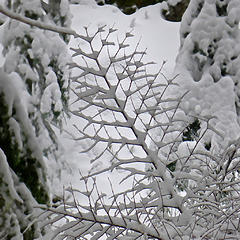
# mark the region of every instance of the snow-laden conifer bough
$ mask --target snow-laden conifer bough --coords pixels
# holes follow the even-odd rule
[[[56,157],[59,152],[59,146],[52,125],[61,127],[61,122],[67,106],[69,74],[67,64],[70,58],[64,36],[64,30],[59,34],[52,31],[43,31],[40,27],[46,30],[51,30],[51,25],[45,24],[50,22],[55,26],[69,26],[68,1],[61,5],[61,23],[50,15],[46,15],[42,10],[40,1],[23,0],[25,1],[7,1],[10,10],[6,10],[1,5],[1,12],[12,17],[4,19],[4,23],[1,27],[1,46],[3,50],[4,60],[3,65],[0,69],[0,141],[0,168],[0,239],[35,239],[43,233],[45,229],[39,229],[37,222],[33,223],[29,229],[28,224],[33,221],[34,215],[39,213],[39,209],[33,209],[37,203],[47,204],[49,200],[49,186],[47,180],[47,168],[56,161]],[[10,11],[17,11],[17,15]],[[66,28],[68,33],[72,32]],[[58,163],[62,161],[58,158]],[[16,21],[10,18],[18,19]],[[35,21],[29,18],[37,19]],[[63,28],[53,27],[57,29]]]
[[[77,36],[76,32],[75,31],[65,27],[59,27],[54,25],[43,23],[40,21],[34,20],[29,18],[13,12],[7,9],[0,4],[0,13],[1,13],[8,17],[32,26],[38,27],[38,28],[47,30],[55,32],[62,34],[67,34],[75,36]]]

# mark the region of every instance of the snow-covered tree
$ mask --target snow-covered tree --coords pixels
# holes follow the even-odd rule
[[[190,90],[184,108],[186,112],[196,115],[200,113],[204,115],[210,114],[217,117],[214,123],[216,127],[224,136],[224,142],[220,139],[212,139],[210,135],[206,141],[213,146],[220,144],[220,148],[229,144],[232,140],[236,140],[239,136],[239,64],[239,49],[240,44],[239,25],[240,2],[233,0],[224,1],[218,0],[211,1],[192,0],[186,12],[181,25],[181,48],[177,59],[176,72],[180,74],[179,81],[184,90]]]
[[[92,161],[105,160],[111,158],[112,163],[109,167],[82,177],[87,189],[68,189],[73,196],[72,200],[63,199],[63,203],[50,208],[46,208],[46,213],[41,216],[43,226],[51,224],[56,227],[56,231],[49,232],[44,239],[165,239],[239,239],[239,178],[237,173],[239,166],[239,142],[232,142],[231,146],[214,153],[207,148],[204,141],[209,134],[217,138],[222,136],[214,127],[214,119],[209,115],[202,116],[198,114],[194,124],[191,123],[192,116],[181,110],[185,93],[180,90],[178,95],[172,96],[172,88],[182,89],[176,85],[177,78],[167,79],[161,71],[154,73],[148,69],[154,63],[145,61],[145,51],[139,50],[139,44],[134,48],[129,48],[129,39],[134,36],[129,31],[122,40],[115,40],[111,37],[117,29],[100,27],[95,33],[85,28],[86,34],[78,36],[83,43],[80,48],[72,49],[77,61],[71,65],[76,71],[72,81],[75,94],[73,114],[85,120],[85,125],[76,126],[80,136],[76,140],[89,140],[89,146],[85,151],[90,151],[96,148],[102,151]],[[131,182],[125,190],[119,191],[112,186],[112,196],[99,192],[95,177],[108,171],[112,171],[115,175],[120,170],[122,184]],[[79,193],[84,200],[80,203],[75,199]],[[201,131],[198,133],[198,125],[201,120]]]
[[[40,214],[41,227],[52,225],[53,229],[40,239],[203,239],[240,239],[239,222],[239,198],[239,128],[235,104],[237,99],[230,96],[238,88],[234,86],[236,66],[230,50],[235,46],[237,50],[238,29],[239,1],[192,0],[183,18],[181,34],[182,38],[181,48],[177,61],[176,72],[181,75],[172,79],[166,78],[162,71],[153,72],[151,67],[153,63],[145,60],[146,52],[141,50],[138,43],[135,48],[129,47],[129,39],[134,36],[128,31],[123,39],[113,37],[117,29],[99,26],[95,32],[85,27],[85,34],[74,36],[79,38],[79,47],[72,49],[75,62],[70,65],[74,70],[72,85],[75,98],[71,113],[82,119],[81,124],[75,126],[79,134],[78,140],[88,141],[88,147],[85,152],[97,150],[98,154],[91,162],[110,160],[111,165],[81,178],[87,189],[66,189],[73,195],[70,200],[63,198],[62,203],[58,203],[51,207],[40,205],[45,212]],[[98,190],[97,176],[108,172],[121,173],[121,183],[133,183],[120,192],[111,185],[112,195],[108,196]],[[21,195],[15,185],[16,178],[8,169],[1,173],[9,189],[8,194],[21,203]],[[1,151],[1,161],[7,166],[7,156]],[[75,197],[79,193],[85,201],[79,203]],[[174,6],[181,1],[170,1]],[[223,64],[222,59],[231,59]],[[46,12],[47,6],[43,4]],[[217,43],[212,47],[211,43]]]
[[[46,204],[50,201],[47,180],[46,161],[57,155],[58,142],[51,124],[61,126],[62,117],[67,109],[68,97],[69,71],[67,65],[69,59],[66,44],[68,36],[43,30],[11,19],[7,19],[2,26],[3,30],[1,42],[3,46],[3,53],[5,57],[4,65],[1,69],[0,86],[0,99],[1,103],[0,110],[0,163],[1,167],[0,174],[0,239],[33,239],[41,234],[37,224],[32,225],[29,229],[25,231],[35,212],[33,206],[38,203]],[[5,6],[11,11],[29,19],[38,21],[42,23],[66,27],[70,27],[70,18],[68,6],[68,1],[51,1],[47,3],[36,0],[27,0],[21,1],[7,0]]]
[[[169,0],[132,0],[128,1],[122,0],[97,0],[95,1],[99,4],[98,5],[112,4],[118,7],[123,13],[127,14],[131,14],[135,12],[141,8],[151,5],[164,2],[166,3],[164,7],[163,9],[162,7],[162,14],[166,20],[171,21],[181,21],[183,15],[188,5],[190,0],[175,0],[177,1]],[[72,1],[78,3],[78,0],[74,1]]]
[[[165,1],[166,0],[147,0],[149,1],[141,0],[131,0],[127,1],[121,0],[97,0],[95,1],[99,4],[98,5],[112,4],[118,7],[123,13],[127,14],[131,14],[135,12],[137,10],[143,7]]]

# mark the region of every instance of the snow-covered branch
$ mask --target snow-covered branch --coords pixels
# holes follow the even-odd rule
[[[62,204],[56,208],[48,208],[46,213],[50,220],[47,224],[54,224],[66,217],[74,220],[61,224],[52,235],[47,235],[48,239],[54,239],[59,235],[61,240],[69,237],[93,239],[98,239],[103,236],[107,239],[161,239],[165,240],[182,239],[225,239],[225,237],[234,237],[238,235],[239,212],[240,206],[238,188],[238,182],[228,183],[233,178],[232,171],[236,171],[237,165],[232,165],[238,157],[238,149],[228,158],[229,151],[215,153],[210,151],[204,144],[205,135],[211,132],[216,135],[220,134],[212,125],[212,116],[188,116],[179,108],[185,94],[172,94],[171,89],[176,88],[175,79],[167,79],[161,72],[161,67],[155,73],[149,70],[149,62],[145,58],[146,52],[139,50],[139,43],[134,47],[129,47],[130,38],[134,35],[128,32],[122,40],[114,39],[113,34],[117,29],[100,27],[93,34],[85,27],[85,35],[77,36],[86,43],[81,45],[81,49],[72,49],[77,61],[70,66],[76,70],[73,79],[73,88],[75,96],[72,113],[83,120],[76,128],[79,134],[76,140],[88,141],[88,147],[84,152],[95,151],[97,156],[92,160],[93,164],[105,161],[109,166],[81,178],[87,189],[83,191],[70,189],[74,202],[67,202],[64,198]],[[98,192],[95,176],[111,171],[115,174],[119,170],[124,173],[120,181],[128,186],[120,192],[114,192],[113,186],[109,204],[105,203],[106,196]],[[84,206],[76,201],[75,194],[81,194],[86,200]],[[203,125],[202,130],[198,131],[198,123]],[[90,189],[87,181],[93,181]],[[195,121],[196,126],[194,132],[192,125]]]
[[[0,13],[1,13],[8,17],[16,20],[29,25],[37,27],[42,29],[51,31],[56,32],[62,34],[67,34],[75,36],[77,36],[77,33],[73,30],[69,28],[55,26],[53,25],[43,23],[39,21],[33,20],[29,18],[22,16],[9,10],[5,8],[0,4]]]

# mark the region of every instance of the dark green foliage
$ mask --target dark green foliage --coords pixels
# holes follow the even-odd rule
[[[119,9],[124,13],[126,14],[130,14],[134,13],[137,9],[158,3],[165,1],[166,0],[128,0],[130,1],[122,0],[97,0],[98,5],[111,4],[116,4]]]
[[[24,240],[30,240],[34,239],[34,227],[33,226],[29,229],[27,230],[29,231],[24,232],[23,236]]]
[[[216,4],[216,8],[218,16],[227,16],[227,10],[228,4],[218,3],[220,4]]]
[[[20,3],[21,5],[21,0],[14,0],[16,1],[11,0],[7,0],[6,2],[6,6],[10,9],[12,8],[12,9],[16,10],[16,9],[19,5]]]
[[[49,65],[52,69],[54,73],[55,73],[57,77],[57,81],[60,89],[61,91],[61,97],[62,103],[66,110],[68,103],[69,97],[68,93],[68,89],[65,87],[64,86],[64,81],[63,76],[64,74],[60,67],[59,69],[59,64],[56,59],[52,59]]]
[[[51,124],[53,122],[61,125],[62,110],[61,105],[67,110],[68,94],[68,87],[66,83],[66,65],[64,60],[60,59],[63,49],[50,52],[44,43],[41,49],[42,42],[46,43],[49,37],[45,35],[45,31],[39,30],[35,27],[29,26],[20,30],[12,37],[7,33],[8,38],[3,44],[3,53],[7,58],[9,53],[13,50],[16,55],[16,64],[10,70],[6,68],[7,73],[12,72],[17,73],[24,87],[23,94],[27,91],[28,105],[22,106],[26,101],[18,103],[15,98],[12,105],[8,106],[5,89],[0,89],[0,148],[4,154],[4,162],[6,155],[7,164],[12,174],[8,174],[13,181],[13,186],[23,203],[14,197],[8,184],[4,182],[4,178],[0,174],[0,239],[17,239],[32,240],[36,238],[38,234],[44,234],[38,227],[37,224],[32,226],[26,232],[25,229],[32,220],[35,210],[33,206],[35,201],[41,204],[49,204],[49,195],[46,179],[46,170],[42,164],[43,156],[50,157],[55,157],[55,151],[57,148],[57,142]],[[47,2],[52,4],[50,12],[36,11],[32,7],[32,3],[37,6],[41,7],[40,1],[31,1],[15,0],[6,0],[5,6],[9,8],[10,10],[28,18],[45,22],[44,20],[48,18],[55,25],[68,27],[68,15],[62,17],[60,10],[60,4],[61,0],[50,0]],[[54,79],[54,85],[61,94],[61,100],[59,95],[52,91],[51,80],[51,76],[47,73],[55,74]],[[49,102],[51,108],[46,108],[48,112],[41,111],[49,97],[53,101]],[[11,21],[3,30],[10,33],[13,28]],[[42,149],[42,145],[37,146],[38,137],[41,142],[46,140],[45,149]],[[22,100],[21,89],[16,89],[18,95]],[[71,38],[68,36],[60,36],[67,42]],[[56,42],[49,42],[50,49]],[[58,37],[57,34],[49,36],[54,39]],[[42,57],[45,53],[47,61],[43,61]],[[58,39],[64,48],[65,43]],[[49,91],[52,96],[47,95],[45,91]],[[24,115],[20,112],[24,106]],[[20,28],[23,26],[16,22]],[[37,46],[34,46],[35,39]],[[11,87],[11,80],[8,85]],[[25,128],[30,128],[29,131]],[[5,64],[3,68],[5,71]]]
[[[0,146],[7,158],[8,163],[11,168],[14,172],[19,178],[28,187],[36,201],[40,203],[47,203],[49,200],[48,194],[42,183],[40,181],[39,176],[36,169],[37,161],[32,155],[30,150],[28,148],[27,152],[22,152],[19,148],[14,135],[10,128],[9,123],[8,107],[5,103],[3,92],[0,96]],[[11,213],[16,211],[16,208],[21,211],[25,209],[27,215],[30,213],[25,206],[11,199],[8,188],[0,176],[0,210],[1,214],[0,219],[1,220],[0,229],[5,231],[9,231],[5,226],[6,222],[10,220],[6,218],[9,217]],[[34,239],[35,226],[31,226],[23,235],[23,240],[30,240]],[[21,232],[24,232],[26,227],[26,220],[22,219],[18,219],[19,222],[21,222]],[[4,239],[12,239],[15,235],[15,233],[10,231],[10,232],[6,232],[7,234]],[[10,218],[11,224],[15,225],[16,223]]]
[[[209,151],[211,148],[211,142],[207,142],[206,144],[205,142],[205,149]]]
[[[228,72],[227,71],[227,63],[224,61],[221,65],[221,74],[222,76],[226,76]]]
[[[199,135],[198,131],[200,130],[201,126],[200,121],[196,118],[192,123],[187,126],[185,132],[184,130],[182,140],[185,141],[192,141],[196,140],[196,139]]]
[[[168,164],[167,167],[171,172],[174,172],[176,168],[176,165],[177,161],[178,160],[174,161]]]
[[[195,18],[197,18],[201,11],[203,7],[204,4],[204,0],[203,2],[199,2],[197,7],[196,11],[192,17]]]
[[[136,12],[136,10],[147,6],[152,5],[166,1],[168,5],[168,9],[163,10],[162,13],[166,20],[171,21],[177,22],[181,21],[183,15],[188,5],[190,0],[183,0],[179,2],[176,4],[172,5],[166,0],[128,0],[130,1],[122,0],[96,0],[97,4],[103,6],[101,5],[107,4],[116,5],[123,13],[127,14],[131,14],[135,12]]]
[[[201,129],[201,125],[200,121],[196,118],[192,123],[188,125],[186,129],[183,133],[182,141],[192,141],[196,140],[199,136],[199,130]],[[210,151],[211,147],[211,142],[206,142],[204,145],[205,149],[209,151]],[[173,168],[174,165],[172,165],[174,163],[171,163],[171,168]],[[169,169],[171,170],[170,168]]]
[[[46,190],[40,181],[39,176],[37,170],[41,167],[37,161],[32,155],[31,151],[28,148],[26,152],[27,153],[19,154],[20,155],[18,159],[12,159],[10,158],[8,162],[10,166],[18,176],[20,180],[21,181],[25,183],[26,185],[30,190],[33,196],[37,201],[39,203],[47,203],[49,199]]]
[[[204,1],[200,1],[202,2],[199,2],[196,8],[197,9],[194,9],[191,13],[191,18],[193,19],[197,18],[201,11],[203,7],[204,3]],[[189,31],[185,32],[182,32],[181,34],[181,38],[185,39],[190,33]],[[191,23],[189,22],[186,24],[191,25]],[[191,29],[190,27],[189,29]]]
[[[21,56],[24,56],[24,63],[29,64],[31,68],[37,72],[39,77],[40,81],[38,81],[39,87],[42,95],[44,90],[47,86],[46,85],[46,78],[45,71],[40,59],[37,57],[32,58],[29,54],[29,49],[33,48],[32,47],[32,42],[33,40],[30,34],[26,34],[21,38],[17,37],[15,41],[15,45],[19,47]],[[56,75],[59,88],[61,92],[61,98],[64,109],[66,110],[67,108],[69,98],[68,95],[68,90],[69,89],[64,86],[64,74],[62,70],[59,66],[59,64],[55,58],[53,58],[48,65]],[[32,90],[33,92],[34,86],[32,85],[36,84],[32,79],[27,78],[25,81],[27,88],[28,92],[32,95]],[[52,105],[52,109],[51,109],[54,116],[53,122],[59,123],[59,116],[62,114],[58,111],[54,110],[55,105]],[[38,122],[34,120],[34,116],[32,116],[32,121],[36,130],[37,130],[38,126]],[[19,73],[23,79],[26,77]],[[35,106],[38,110],[41,106]]]
[[[206,54],[199,46],[197,42],[194,43],[193,54],[199,53],[204,56],[206,56]]]
[[[67,24],[67,16],[62,16],[60,10],[61,12],[60,8],[61,0],[50,0],[48,1],[48,5],[49,7],[47,13],[52,17],[50,17],[56,25],[59,25],[63,27],[67,27],[66,22]],[[66,34],[60,34],[61,37],[67,44],[70,40],[70,36]]]
[[[168,6],[168,10],[163,10],[162,13],[166,20],[176,22],[180,22],[182,19],[182,17],[189,4],[190,0],[182,0],[175,4],[171,5],[171,3],[167,2]]]
[[[35,13],[32,11],[27,10],[26,12],[25,10],[25,16],[34,20],[38,20],[39,19],[39,15]]]
[[[187,38],[187,36],[191,33],[189,32],[185,32],[183,36],[183,38]]]
[[[31,192],[33,196],[37,201],[39,203],[47,203],[49,199],[48,194],[44,186],[39,177],[38,171],[41,167],[36,158],[33,156],[31,151],[27,145],[27,140],[23,141],[24,146],[22,152],[19,148],[14,135],[10,128],[8,123],[10,118],[8,115],[8,109],[5,103],[4,99],[3,94],[0,94],[0,147],[4,152],[7,158],[9,165],[22,182],[24,182]],[[13,113],[14,116],[14,110]]]

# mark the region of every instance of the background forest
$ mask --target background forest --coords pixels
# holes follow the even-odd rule
[[[236,0],[173,0],[156,1],[48,0],[1,0],[0,5],[0,40],[2,50],[0,76],[0,239],[164,239],[240,239],[239,156],[240,109],[239,66],[240,38],[239,34],[240,2]]]

